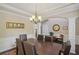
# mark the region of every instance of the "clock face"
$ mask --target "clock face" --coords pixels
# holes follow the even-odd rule
[[[58,24],[54,24],[56,25],[53,25],[53,30],[55,31],[59,31],[60,30],[60,26]]]

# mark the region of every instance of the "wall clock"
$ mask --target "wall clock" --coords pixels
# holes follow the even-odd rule
[[[58,24],[54,24],[53,27],[53,31],[59,31],[60,30],[60,26]]]

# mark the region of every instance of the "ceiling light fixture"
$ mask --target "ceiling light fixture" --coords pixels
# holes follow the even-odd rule
[[[30,17],[30,21],[36,24],[40,22],[41,22],[42,17],[37,15],[37,6],[35,6],[35,15],[33,15]]]

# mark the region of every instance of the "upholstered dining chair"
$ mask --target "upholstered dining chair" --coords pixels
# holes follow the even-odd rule
[[[16,38],[16,54],[19,55],[24,55],[24,51],[23,47],[22,42],[21,40]]]
[[[57,40],[55,36],[52,36],[53,42],[56,42]]]
[[[61,44],[63,44],[64,35],[62,34],[61,33],[59,37],[52,37],[54,38],[53,41],[54,42]]]
[[[45,36],[45,42],[51,42],[51,36]]]
[[[38,34],[37,40],[39,41],[37,42],[43,42],[43,35],[42,34]]]
[[[35,55],[36,54],[36,50],[34,46],[27,42],[23,42],[25,53],[25,55]]]
[[[27,39],[27,34],[20,34],[19,37],[21,40],[26,41]]]
[[[63,43],[62,49],[60,50],[59,54],[69,55],[71,47],[71,45],[70,41],[66,41],[68,42]]]
[[[62,43],[63,43],[63,41],[64,35],[62,34],[60,34],[60,38],[57,40]]]

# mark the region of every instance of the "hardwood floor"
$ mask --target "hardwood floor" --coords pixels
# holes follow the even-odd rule
[[[76,55],[79,55],[79,45],[76,45],[76,50],[75,48],[76,52]]]
[[[16,49],[16,48],[9,51],[1,53],[1,55],[16,55]],[[79,55],[79,45],[76,45],[76,55]],[[71,53],[70,55],[75,55]]]
[[[8,51],[2,52],[1,55],[16,55],[16,48],[15,48],[13,49],[12,49]]]

